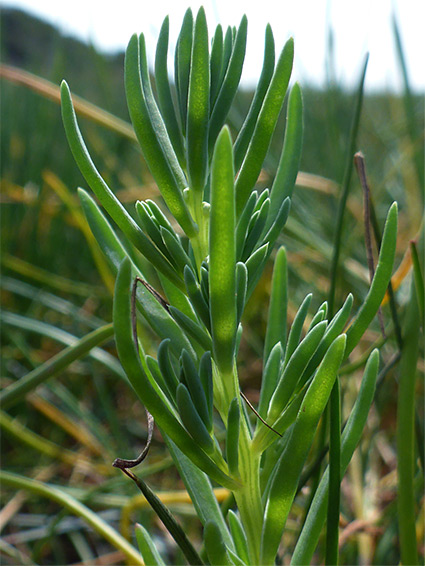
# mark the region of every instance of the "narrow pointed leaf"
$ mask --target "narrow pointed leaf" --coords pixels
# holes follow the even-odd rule
[[[286,350],[285,357],[285,364],[287,363],[298,345],[300,338],[305,318],[306,318],[308,311],[312,299],[312,295],[311,293],[306,296],[298,310],[295,316],[289,333]]]
[[[221,371],[231,373],[233,366],[233,358],[237,325],[236,321],[235,272],[236,258],[235,251],[235,201],[232,144],[229,130],[226,126],[220,134],[214,152],[212,167],[211,190],[211,207],[209,249],[209,283],[211,326],[213,342],[214,358]]]
[[[379,361],[379,351],[375,349],[367,362],[358,396],[342,434],[341,449],[341,480],[363,433],[370,407],[374,397]],[[310,507],[308,514],[291,560],[291,566],[302,566],[311,562],[313,554],[318,542],[322,528],[326,519],[326,515],[329,481],[329,470],[327,469],[323,475]]]
[[[240,81],[245,54],[247,33],[247,19],[244,15],[237,32],[232,53],[226,72],[225,76],[213,108],[210,119],[209,136],[208,143],[211,151],[214,145],[218,135],[225,121],[235,95]]]
[[[223,62],[223,30],[220,24],[216,28],[212,42],[210,62],[210,84],[211,82],[210,91],[210,108],[214,105],[217,93],[221,85],[220,81]]]
[[[114,323],[117,348],[121,362],[134,389],[144,405],[154,417],[158,425],[184,452],[198,466],[219,483],[228,487],[235,487],[237,483],[213,462],[198,446],[181,424],[165,406],[161,399],[153,388],[144,370],[134,344],[132,335],[131,312],[130,302],[132,281],[131,266],[128,259],[124,259],[119,270],[116,282],[116,290],[114,300]]]
[[[139,550],[142,556],[144,562],[146,566],[166,566],[165,562],[162,559],[155,546],[155,545],[148,532],[142,525],[136,523],[135,528],[135,532]]]
[[[285,247],[281,246],[276,255],[273,271],[266,332],[263,357],[263,365],[265,366],[272,348],[279,342],[285,350],[286,346],[287,313],[288,287],[287,261]]]
[[[212,566],[234,566],[227,553],[226,548],[221,532],[216,523],[210,520],[206,524],[204,528],[204,542],[209,561]]]
[[[202,566],[203,562],[191,543],[183,529],[173,516],[171,512],[159,498],[142,479],[137,477],[135,482],[156,514],[160,519],[183,553],[189,564],[193,566]]]
[[[180,164],[183,167],[185,163],[183,139],[178,122],[172,97],[169,81],[167,61],[169,38],[169,18],[167,15],[161,28],[157,44],[155,59],[155,81],[159,107],[171,142]]]
[[[234,475],[238,475],[238,471],[239,467],[238,463],[239,447],[240,414],[239,399],[235,397],[231,402],[229,408],[227,420],[226,449],[226,459],[229,467],[229,471]]]
[[[181,30],[178,38],[175,55],[175,76],[183,134],[186,135],[187,112],[188,94],[190,74],[192,44],[193,22],[193,15],[190,7],[186,12],[183,21]]]
[[[302,403],[290,437],[276,469],[266,504],[261,546],[261,559],[263,564],[272,564],[276,555],[289,512],[295,496],[302,469],[314,438],[319,420],[327,404],[336,376],[344,355],[346,336],[341,334],[332,344],[306,394]]]
[[[280,56],[266,95],[247,151],[235,184],[236,196],[236,211],[239,216],[257,180],[270,144],[271,138],[275,128],[280,112],[282,108],[292,69],[293,59],[293,40],[289,39]]]
[[[208,168],[208,129],[210,85],[210,72],[208,31],[204,8],[200,8],[195,23],[192,51],[188,99],[187,122],[187,160],[190,188],[196,191],[203,191],[206,184]]]
[[[187,184],[185,175],[180,165],[171,142],[162,116],[159,111],[157,103],[152,90],[150,74],[147,58],[145,38],[143,34],[139,35],[139,55],[140,77],[144,97],[149,116],[156,135],[178,184],[181,189],[185,188]]]
[[[271,399],[268,414],[268,421],[273,422],[285,408],[295,390],[298,381],[306,366],[316,350],[325,332],[327,325],[327,321],[322,321],[310,331],[300,343],[288,361],[281,376]]]
[[[174,462],[190,496],[191,500],[202,523],[204,525],[210,520],[214,520],[220,531],[223,539],[228,547],[233,548],[233,542],[226,524],[215,494],[210,481],[207,475],[191,462],[177,446],[166,435],[165,440]]]
[[[303,137],[303,105],[301,89],[298,83],[295,83],[289,95],[285,134],[283,147],[275,178],[272,186],[270,198],[271,204],[268,221],[266,227],[268,230],[277,216],[280,208],[285,199],[292,196],[293,188],[295,184],[299,168],[301,156]]]
[[[368,293],[353,323],[347,331],[347,345],[346,356],[348,356],[354,348],[378,311],[380,305],[385,295],[391,277],[396,248],[397,232],[397,224],[398,212],[397,203],[394,202],[390,208],[386,220],[378,262],[374,276]]]
[[[273,74],[275,62],[275,47],[272,29],[269,23],[266,28],[265,37],[264,57],[262,71],[257,86],[256,91],[249,110],[242,127],[238,135],[234,145],[235,163],[235,169],[238,170],[241,165],[251,139],[259,113]]]
[[[142,86],[140,72],[140,56],[139,41],[136,35],[133,35],[127,47],[125,62],[125,81],[127,101],[130,115],[137,137],[148,165],[171,212],[188,236],[194,236],[197,231],[184,200],[182,192],[184,188],[183,180],[175,176],[173,165],[170,161],[163,146],[158,137],[148,109],[145,94]]]

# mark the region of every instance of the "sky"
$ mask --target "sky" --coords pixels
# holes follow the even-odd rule
[[[262,67],[265,26],[271,23],[278,52],[288,38],[294,37],[295,44],[294,79],[306,84],[325,86],[329,30],[333,32],[335,76],[345,86],[352,89],[357,82],[365,55],[369,51],[369,60],[366,78],[366,90],[371,91],[387,89],[400,92],[402,83],[400,69],[397,58],[391,16],[396,15],[401,35],[411,85],[414,91],[425,93],[425,36],[423,29],[425,18],[425,2],[421,0],[270,0],[206,0],[202,1],[180,0],[123,0],[107,2],[103,0],[75,0],[68,2],[53,0],[3,0],[3,6],[23,9],[57,26],[65,33],[92,43],[103,52],[124,50],[132,33],[145,33],[149,58],[153,63],[156,41],[164,16],[170,15],[170,57],[186,9],[190,6],[195,14],[202,4],[205,9],[210,31],[219,23],[223,25],[238,25],[243,14],[248,16],[248,42],[242,83],[251,86],[255,84]]]

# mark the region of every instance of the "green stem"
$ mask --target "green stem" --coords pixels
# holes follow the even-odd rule
[[[239,466],[243,487],[233,493],[239,510],[241,519],[247,538],[251,564],[260,564],[260,549],[263,518],[264,512],[261,498],[260,483],[260,455],[252,450],[252,443],[246,422],[242,417],[241,424],[239,447]]]
[[[333,387],[329,403],[330,411],[330,432],[329,455],[329,493],[327,515],[326,550],[326,566],[337,565],[339,556],[339,524],[340,506],[341,458],[341,414],[340,383],[338,378]]]
[[[189,190],[188,197],[188,206],[194,220],[198,227],[198,232],[190,239],[193,250],[197,267],[198,275],[199,275],[201,264],[208,254],[208,224],[206,211],[204,208],[204,204],[202,200],[203,196],[203,193],[199,191]]]
[[[264,512],[261,495],[260,482],[260,464],[261,452],[254,450],[252,440],[244,414],[242,405],[240,405],[241,420],[240,421],[238,466],[240,475],[241,487],[233,491],[234,495],[247,538],[251,564],[259,564],[260,554],[261,535]],[[240,404],[243,402],[239,393],[239,383],[236,364],[234,368],[232,375],[216,372],[216,380],[214,384],[215,395],[217,390],[216,385],[219,381],[220,403],[215,400],[215,404],[224,422],[227,422],[228,409],[233,398],[238,398]]]
[[[398,399],[397,426],[398,474],[398,509],[401,563],[405,565],[419,565],[418,556],[415,523],[415,504],[414,485],[415,463],[415,434],[414,429],[415,407],[415,390],[416,370],[419,348],[419,330],[420,324],[419,311],[417,303],[414,283],[412,281],[410,301],[407,308],[403,345],[400,363],[400,375]]]

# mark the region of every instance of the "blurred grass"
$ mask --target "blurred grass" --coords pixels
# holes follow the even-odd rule
[[[64,352],[60,337],[71,335],[79,339],[111,320],[112,276],[83,220],[75,188],[85,185],[66,142],[57,103],[3,77],[1,84],[1,221],[2,309],[8,312],[2,321],[2,387],[10,384]],[[103,515],[116,530],[137,520],[148,527],[171,562],[174,551],[151,512],[141,507],[132,487],[109,465],[116,456],[135,457],[146,436],[144,412],[122,379],[101,360],[88,356],[74,360],[2,414],[2,452],[9,472],[51,483]],[[314,291],[312,312],[327,298],[336,216],[350,133],[354,97],[333,80],[323,92],[303,85],[305,116],[304,150],[290,220],[280,241],[287,247],[290,288],[288,314],[290,319],[307,292]],[[396,487],[396,419],[397,365],[390,363],[398,352],[389,306],[382,307],[388,339],[381,338],[377,322],[369,330],[357,351],[358,355],[381,343],[381,368],[388,364],[389,372],[382,374],[374,408],[359,452],[347,476],[342,507],[341,563],[392,564],[398,563]],[[365,155],[377,220],[380,226],[393,199],[400,204],[397,268],[408,251],[410,240],[416,240],[418,257],[423,259],[422,188],[424,97],[407,90],[403,96],[388,93],[367,94],[363,102],[357,146]],[[3,10],[1,36],[2,61],[57,84],[65,77],[75,93],[125,122],[129,122],[123,90],[123,55],[104,56],[24,14]],[[93,563],[101,555],[107,565],[124,561],[101,536],[86,530],[77,517],[67,517],[59,505],[5,488],[0,523],[5,535],[0,550],[4,564],[39,562],[45,564]],[[79,121],[99,170],[131,212],[135,199],[160,198],[135,144],[128,137],[84,117]],[[353,175],[345,213],[335,304],[337,308],[348,292],[353,292],[355,309],[367,292],[369,281],[364,243],[362,192],[358,179]],[[241,375],[248,395],[254,402],[261,374],[261,357],[272,268],[268,269],[247,307],[241,351]],[[156,431],[149,459],[141,471],[159,492],[167,492],[167,504],[178,512],[188,534],[197,541],[200,527],[183,491],[183,487]],[[258,185],[269,186],[270,175],[277,163],[284,125],[283,115]],[[396,307],[402,321],[409,293],[409,270],[403,268],[395,286]],[[354,401],[359,374],[349,365],[342,377],[343,408]],[[233,127],[239,127],[253,93],[239,93],[232,115]],[[423,380],[416,385],[418,418],[423,420]],[[415,486],[418,506],[423,510],[423,481],[418,475]],[[145,332],[148,354],[155,351],[156,342],[149,329]],[[289,526],[302,517],[303,494]],[[108,356],[115,355],[112,341],[102,346]],[[417,523],[419,539],[423,538],[424,523]],[[423,377],[423,356],[418,365]]]

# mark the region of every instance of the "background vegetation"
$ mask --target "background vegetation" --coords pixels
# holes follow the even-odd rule
[[[131,484],[110,465],[116,456],[134,457],[146,436],[144,411],[128,390],[111,340],[28,393],[25,399],[1,412],[3,468],[60,487],[64,500],[59,504],[44,495],[4,488],[0,520],[3,536],[1,549],[4,563],[75,564],[121,564],[122,552],[113,548],[104,533],[95,532],[65,505],[68,496],[80,501],[130,539],[136,520],[158,536],[158,547],[177,564],[175,544]],[[113,279],[84,221],[75,188],[85,185],[66,142],[58,104],[5,76],[3,67],[1,129],[2,348],[1,371],[3,387],[27,374],[82,336],[111,320]],[[397,271],[393,279],[396,317],[387,303],[382,309],[388,337],[382,349],[381,374],[366,433],[343,483],[341,564],[398,564],[396,421],[399,341],[410,287],[409,241],[418,237],[419,251],[423,250],[420,232],[423,209],[423,96],[411,94],[406,83],[404,96],[384,93],[365,95],[356,147],[364,153],[378,224],[382,226],[388,206],[396,199],[400,212]],[[347,165],[355,96],[330,79],[326,91],[304,85],[305,131],[301,171],[289,221],[280,241],[287,247],[290,270],[289,319],[307,292],[314,288],[313,306],[317,308],[328,296],[335,221],[341,186]],[[53,28],[22,13],[3,10],[1,36],[2,61],[58,84],[64,77],[76,94],[128,122],[123,83],[123,53],[108,57],[73,39],[63,37]],[[81,129],[101,173],[123,203],[133,204],[136,199],[160,198],[133,139],[81,117]],[[351,291],[357,305],[368,291],[369,279],[364,241],[363,196],[359,180],[352,175],[341,243],[341,265],[337,281],[337,303]],[[178,516],[194,540],[201,528],[157,430],[149,457],[139,472]],[[255,404],[261,372],[261,356],[270,286],[271,267],[250,301],[244,320],[245,336],[240,356],[245,367],[243,382],[245,395]],[[282,141],[283,117],[260,181],[267,187]],[[230,119],[239,127],[253,93],[241,92],[234,105]],[[341,383],[347,401],[356,395],[358,376],[354,367],[348,367]],[[293,529],[302,521],[315,475],[301,495],[291,518]],[[356,353],[366,352],[382,338],[376,321]],[[423,419],[423,378],[416,385],[419,449]],[[423,518],[423,469],[418,468],[415,488],[418,516]],[[422,518],[417,523],[418,541],[424,540]],[[224,489],[220,495],[225,510],[231,504]],[[285,560],[289,560],[291,525],[290,521]],[[419,377],[424,378],[423,356],[418,363]],[[328,77],[333,77],[331,52],[328,61]],[[158,344],[151,335],[151,354]]]

